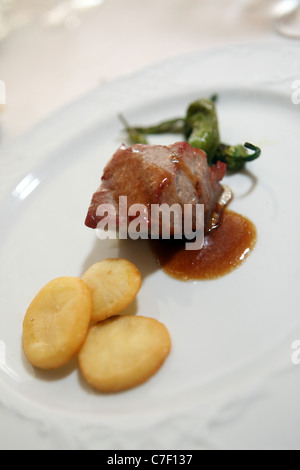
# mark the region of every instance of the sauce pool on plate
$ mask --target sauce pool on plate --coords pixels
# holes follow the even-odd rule
[[[189,251],[185,249],[185,241],[177,240],[152,240],[151,243],[153,253],[158,263],[165,273],[174,278],[185,281],[190,280],[212,280],[228,274],[241,265],[248,256],[255,246],[257,238],[257,233],[255,225],[248,219],[232,211],[225,210],[222,216],[222,220],[218,227],[206,234],[203,248],[198,251]]]

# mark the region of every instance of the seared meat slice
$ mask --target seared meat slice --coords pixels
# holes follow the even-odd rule
[[[215,207],[223,192],[223,188],[220,183],[226,171],[226,165],[220,162],[212,168],[208,167],[206,154],[200,150],[193,148],[186,142],[180,142],[169,146],[155,145],[145,145],[139,144],[129,147],[123,144],[117,151],[105,168],[100,187],[93,196],[88,212],[85,223],[89,227],[95,229],[101,219],[97,214],[98,206],[104,204],[113,204],[118,215],[119,196],[127,196],[128,207],[134,204],[142,204],[148,208],[151,215],[151,204],[180,204],[183,208],[185,204],[204,204],[205,227],[209,226]]]

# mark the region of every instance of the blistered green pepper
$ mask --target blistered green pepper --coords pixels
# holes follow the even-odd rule
[[[147,144],[146,135],[163,134],[169,133],[174,134],[182,134],[187,142],[193,147],[203,150],[207,155],[208,164],[211,166],[219,161],[225,162],[229,171],[239,171],[244,167],[245,163],[257,159],[261,154],[261,149],[249,143],[234,146],[226,145],[220,142],[220,136],[218,119],[216,107],[217,95],[213,95],[210,99],[200,99],[190,104],[187,111],[185,118],[177,118],[165,121],[153,126],[145,127],[130,127],[122,115],[120,117],[124,125],[131,143],[140,143]],[[248,150],[252,150],[255,153],[249,154]]]
[[[139,128],[131,127],[123,115],[120,114],[119,117],[122,122],[123,123],[131,144],[146,144],[148,143],[145,135],[145,132],[142,130],[137,129]]]
[[[220,144],[220,137],[218,119],[215,103],[211,100],[205,99],[201,99],[189,105],[185,121],[185,137],[188,143],[193,147],[203,150],[207,155],[208,164],[211,165],[213,162],[215,154]]]
[[[172,134],[184,134],[185,126],[185,119],[181,118],[176,118],[166,121],[164,121],[156,125],[147,127],[139,127],[129,128],[132,131],[139,133],[137,134],[152,135],[156,135],[169,133]],[[124,123],[124,118],[120,117],[123,121]],[[126,130],[128,130],[128,126]]]
[[[245,143],[243,147],[243,145],[230,146],[231,145],[220,144],[216,152],[214,159],[214,164],[218,161],[222,161],[227,164],[227,169],[231,171],[240,171],[244,166],[246,162],[250,162],[256,160],[261,154],[261,149],[258,147],[250,143]],[[254,153],[250,154],[249,155],[248,150],[252,150]]]

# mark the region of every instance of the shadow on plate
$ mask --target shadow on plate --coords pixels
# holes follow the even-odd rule
[[[82,270],[81,275],[83,275],[90,266],[106,258],[122,258],[131,261],[140,271],[143,281],[153,273],[157,271],[159,267],[152,252],[149,240],[133,240],[129,239],[125,240],[102,240],[96,239],[93,247],[90,253],[87,257],[82,266]]]
[[[58,381],[63,379],[70,375],[78,369],[77,357],[74,357],[69,363],[62,367],[58,369],[54,370],[44,370],[33,367],[27,360],[24,354],[22,354],[22,360],[25,370],[32,376],[40,380],[51,382]]]
[[[246,191],[239,195],[239,198],[244,198],[251,194],[256,188],[258,183],[258,179],[256,175],[255,175],[250,171],[248,169],[244,168],[241,172],[240,170],[240,175],[242,175],[249,181],[250,185],[247,189]],[[226,174],[229,178],[232,177],[236,176],[236,172],[232,172],[228,171]],[[233,196],[234,198],[234,193]]]

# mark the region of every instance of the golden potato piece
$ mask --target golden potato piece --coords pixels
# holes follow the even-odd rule
[[[85,342],[79,353],[79,366],[83,376],[90,386],[104,393],[120,392],[142,384],[155,374],[165,361],[171,349],[171,341],[169,333],[166,327],[155,319],[138,316],[116,316],[91,327],[89,331]]]
[[[81,279],[70,277],[63,277],[54,280],[47,284],[38,294],[32,302],[28,309],[23,322],[23,348],[25,355],[30,363],[34,366],[43,369],[56,369],[64,365],[74,357],[81,347],[85,339],[90,324],[92,308],[92,303],[91,292]]]
[[[90,289],[92,293],[93,302],[92,321],[98,322],[119,314],[123,310],[130,304],[131,304],[137,295],[141,287],[141,275],[137,267],[128,260],[115,258],[103,260],[90,267],[82,277],[82,279]]]

